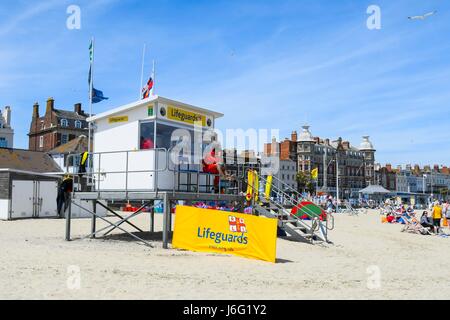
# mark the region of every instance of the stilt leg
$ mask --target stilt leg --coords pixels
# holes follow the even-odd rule
[[[90,238],[94,238],[97,236],[95,235],[96,229],[96,215],[93,215],[91,221],[91,231],[92,237]],[[96,214],[97,201],[95,200],[92,201],[93,209],[93,213]]]
[[[150,215],[150,232],[154,233],[154,224],[155,208],[155,201],[153,201],[151,210]]]
[[[163,211],[163,247],[164,249],[168,249],[169,235],[169,228],[170,230],[169,221],[169,217],[171,213],[170,210],[170,202],[168,198],[167,194],[164,195],[164,199],[163,206],[164,206]]]
[[[67,209],[66,216],[66,231],[65,240],[67,241],[71,241],[71,214],[72,202],[71,195],[69,195],[69,205]]]

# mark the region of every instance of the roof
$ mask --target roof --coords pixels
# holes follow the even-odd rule
[[[86,119],[88,116],[84,114],[78,114],[77,112],[64,110],[56,109],[54,109],[54,111],[58,117],[64,118],[67,119],[82,120],[86,120]]]
[[[359,193],[366,194],[385,194],[390,193],[392,192],[379,185],[369,185],[369,186],[359,191]]]
[[[88,150],[88,138],[84,135],[80,135],[80,136],[76,138],[71,140],[65,144],[59,146],[49,151],[48,153],[52,155],[55,154],[65,154],[80,153],[84,152]]]
[[[96,115],[86,119],[91,122],[91,121],[95,122],[97,120],[105,118],[115,114],[122,113],[126,111],[147,105],[151,104],[152,102],[156,101],[167,104],[175,104],[190,110],[190,111],[203,113],[210,114],[214,116],[214,118],[218,118],[223,117],[223,114],[218,112],[195,106],[184,103],[170,99],[155,95],[148,98],[118,107]]]
[[[0,169],[8,169],[25,171],[38,173],[42,173],[61,172],[61,168],[58,166],[48,154],[41,152],[18,149],[14,149],[0,148]]]
[[[363,136],[363,140],[360,145],[359,149],[362,150],[373,151],[374,149],[373,144],[370,142],[369,137],[370,136]]]

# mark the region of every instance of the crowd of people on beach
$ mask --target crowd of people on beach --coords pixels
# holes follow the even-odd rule
[[[448,221],[450,220],[450,203],[447,201],[440,201],[436,200],[429,203],[428,210],[423,211],[419,220],[418,221],[422,227],[426,229],[433,234],[443,234],[444,228],[450,228]],[[387,206],[382,209],[382,222],[387,223],[394,223],[407,224],[411,219],[416,222],[416,214],[412,206],[406,206],[402,204],[395,206]]]

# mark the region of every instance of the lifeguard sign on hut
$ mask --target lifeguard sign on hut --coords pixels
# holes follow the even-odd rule
[[[192,157],[196,147],[202,148],[202,142],[195,146],[194,124],[199,124],[202,131],[214,128],[215,120],[224,114],[158,96],[152,97],[116,108],[89,118],[94,125],[93,141],[93,158],[94,178],[96,190],[103,191],[114,191],[118,190],[137,191],[172,190],[177,183],[177,188],[187,185],[187,179],[193,185],[206,185],[206,175],[188,176],[186,172],[201,171],[200,163],[193,163],[192,159],[186,159],[183,174],[174,167],[178,164],[171,163],[171,158],[168,153],[178,142],[171,139],[175,130],[182,129],[191,136],[191,153]],[[197,178],[204,181],[195,182]]]

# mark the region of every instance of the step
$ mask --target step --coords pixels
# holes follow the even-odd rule
[[[308,229],[304,227],[293,227],[290,229],[296,230],[300,230],[306,233],[308,233],[304,231],[308,231]]]

